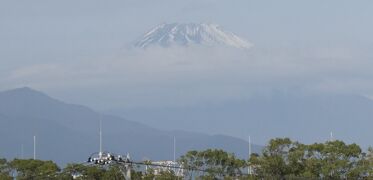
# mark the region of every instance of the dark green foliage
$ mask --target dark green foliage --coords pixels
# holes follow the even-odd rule
[[[10,176],[11,168],[9,166],[9,165],[6,159],[0,159],[0,179],[3,180],[9,180],[14,179]]]
[[[241,169],[247,165],[244,160],[237,159],[234,155],[226,152],[222,150],[212,149],[208,149],[204,151],[190,151],[185,155],[180,158],[180,163],[184,165],[188,169],[197,173],[196,175],[203,177],[205,179],[209,179],[222,178],[225,176],[236,176],[242,174]],[[203,170],[204,172],[202,173],[198,170]],[[194,176],[192,172],[190,176]]]
[[[17,179],[21,179],[19,180],[25,179],[29,180],[48,179],[57,179],[58,173],[60,170],[59,168],[54,162],[50,161],[45,161],[29,159],[28,160],[20,159],[16,159],[11,162],[10,163],[10,167],[15,170],[17,171]]]
[[[238,159],[234,155],[219,149],[209,149],[202,151],[189,151],[178,160],[188,173],[185,177],[177,177],[173,171],[164,171],[154,175],[154,170],[149,167],[148,172],[136,171],[137,168],[132,169],[132,179],[137,180],[173,180],[177,179],[224,180],[285,179],[373,179],[373,148],[369,148],[365,154],[357,144],[347,144],[341,141],[328,141],[324,143],[316,143],[308,145],[293,141],[288,138],[277,138],[269,141],[263,150],[261,154],[252,154],[248,161]],[[28,159],[15,159],[9,162],[5,159],[0,159],[0,180],[9,180],[14,179],[10,176],[15,174],[17,179],[23,180],[42,180],[46,179],[51,180],[70,180],[74,179],[87,180],[125,180],[120,165],[100,166],[90,166],[79,164],[68,164],[62,171],[53,161],[47,161]],[[246,169],[248,165],[253,169],[253,174],[248,175]],[[150,162],[144,162],[145,164],[150,165]]]
[[[76,179],[86,180],[84,179],[94,180],[108,179],[117,180],[124,180],[124,178],[118,166],[111,166],[104,169],[97,166],[87,166],[80,164],[68,164],[64,169],[62,173],[61,174],[64,178],[68,178],[72,179],[74,175]]]
[[[317,143],[309,145],[305,145],[297,142],[293,142],[287,138],[282,139],[278,138],[270,141],[263,151],[262,155],[255,154],[251,155],[249,162],[255,169],[256,176],[261,177],[272,176],[281,179],[287,179],[290,177],[297,178],[306,178],[317,179],[321,178],[328,179],[342,179],[349,178],[356,179],[368,176],[366,163],[367,159],[359,146],[355,144],[348,145],[341,141],[329,141],[325,143]]]
[[[161,172],[159,175],[155,176],[155,179],[157,180],[174,180],[178,179],[177,176],[176,177],[173,171],[163,171],[165,172]]]
[[[282,139],[279,138],[270,140],[269,144],[264,148],[262,156],[256,154],[252,154],[250,158],[250,164],[255,168],[258,175],[263,175],[276,177],[283,178],[288,175],[297,176],[301,175],[304,169],[304,161],[305,145],[301,144],[297,142],[293,142],[288,138]]]
[[[134,180],[139,180],[143,179],[143,173],[139,171],[136,171],[132,170],[131,173],[131,178]]]

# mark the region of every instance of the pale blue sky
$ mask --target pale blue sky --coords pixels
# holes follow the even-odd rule
[[[269,1],[237,0],[232,1],[224,0],[117,0],[109,1],[87,0],[70,0],[60,1],[40,0],[26,1],[2,0],[0,4],[0,80],[2,90],[24,86],[28,86],[45,91],[62,99],[103,109],[118,106],[141,106],[151,104],[175,105],[175,96],[180,96],[180,91],[189,91],[185,101],[197,105],[200,100],[209,101],[218,97],[222,100],[247,97],[246,90],[265,89],[305,89],[309,91],[324,91],[336,93],[352,93],[373,96],[372,79],[373,75],[370,71],[373,45],[373,35],[372,12],[373,1],[325,0],[302,1],[296,0]],[[144,33],[154,26],[165,22],[205,22],[216,23],[255,44],[255,46],[248,57],[232,52],[225,53],[227,59],[231,58],[251,59],[243,65],[230,62],[192,62],[193,70],[161,64],[156,61],[164,58],[164,52],[149,52],[145,55],[131,52],[126,48]],[[143,62],[136,64],[131,63],[139,59],[152,59],[152,63]],[[200,52],[199,58],[208,59],[208,53]],[[122,103],[112,103],[119,95]],[[174,74],[173,70],[177,72],[172,81],[168,78]],[[215,69],[208,68],[209,63],[214,65]],[[102,99],[91,98],[102,95]]]

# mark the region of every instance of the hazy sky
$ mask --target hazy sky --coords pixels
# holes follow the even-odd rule
[[[348,93],[359,94],[373,97],[372,51],[373,47],[372,1],[328,0],[301,1],[297,0],[268,1],[262,0],[156,0],[117,0],[109,1],[87,0],[67,0],[61,1],[39,0],[27,1],[1,0],[0,5],[0,90],[26,86],[37,89],[69,102],[84,104],[100,109],[106,109],[118,107],[170,106],[197,105],[201,103],[247,98],[257,93],[266,93],[272,90],[309,92]],[[207,22],[221,25],[225,30],[233,32],[255,45],[250,51],[214,48],[176,48],[166,49],[156,48],[145,51],[130,49],[130,44],[140,38],[142,34],[157,25],[166,22]]]

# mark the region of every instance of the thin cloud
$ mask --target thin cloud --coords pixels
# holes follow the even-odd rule
[[[371,82],[372,73],[366,69],[372,64],[352,51],[346,52],[339,49],[330,49],[330,54],[321,49],[300,50],[288,49],[264,49],[254,48],[248,51],[226,48],[197,47],[184,48],[177,47],[167,48],[151,48],[146,50],[130,49],[125,50],[117,57],[92,59],[61,64],[38,64],[13,70],[2,82],[15,86],[25,84],[35,88],[48,89],[99,89],[103,92],[110,90],[119,94],[113,94],[105,96],[120,96],[128,102],[132,102],[134,106],[161,104],[168,105],[177,105],[175,97],[180,97],[180,92],[184,97],[181,101],[187,104],[197,104],[203,101],[215,101],[231,99],[247,98],[252,94],[273,89],[299,89],[303,91],[330,92],[368,93],[371,87],[362,82]],[[350,78],[348,83],[344,83],[346,76]]]

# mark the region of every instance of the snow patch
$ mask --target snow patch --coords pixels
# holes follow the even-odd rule
[[[219,45],[229,46],[242,49],[247,49],[251,48],[254,44],[248,42],[231,32],[225,31],[219,26],[215,24],[211,24],[203,23],[199,24],[195,23],[190,23],[186,24],[180,23],[172,23],[168,24],[161,24],[155,27],[144,35],[140,40],[135,43],[135,47],[146,48],[151,46],[155,46],[168,47],[176,45],[183,46],[188,46],[193,44],[214,46]]]

